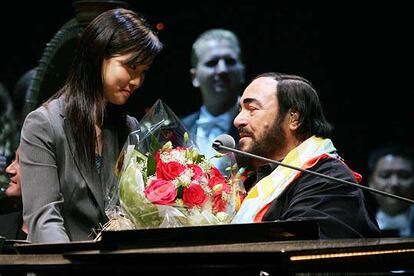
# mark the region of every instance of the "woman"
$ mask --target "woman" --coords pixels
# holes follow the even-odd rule
[[[21,136],[21,165],[23,200],[23,216],[29,227],[28,240],[34,242],[66,242],[93,239],[92,230],[98,229],[108,220],[105,212],[110,196],[110,192],[117,183],[117,179],[114,173],[116,158],[129,132],[138,127],[137,121],[125,114],[125,104],[130,96],[143,84],[144,77],[154,58],[162,50],[162,44],[144,20],[135,13],[125,9],[115,9],[104,12],[92,21],[82,33],[68,78],[62,89],[42,106],[29,114],[25,120]]]

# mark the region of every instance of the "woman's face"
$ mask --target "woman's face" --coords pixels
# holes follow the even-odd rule
[[[19,149],[17,149],[15,154],[15,158],[11,164],[6,168],[6,172],[8,173],[9,177],[9,185],[5,192],[6,195],[10,197],[21,197],[21,181],[20,177],[19,156]]]
[[[127,62],[133,53],[116,56],[106,59],[104,59],[102,67],[103,89],[104,98],[108,102],[115,105],[121,105],[125,104],[133,92],[141,86],[145,77],[145,73],[149,68],[151,64],[137,65],[129,65]]]

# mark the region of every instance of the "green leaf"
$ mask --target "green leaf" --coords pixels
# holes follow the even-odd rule
[[[156,163],[155,156],[153,155],[149,155],[147,159],[147,169],[146,176],[148,177],[155,174],[156,172]]]
[[[201,163],[202,160],[207,159],[204,157],[206,156],[202,154],[198,154],[196,159],[195,162],[197,163]]]
[[[167,142],[166,142],[162,148],[162,151],[164,151],[168,149],[172,149],[172,143],[173,142],[169,141]]]
[[[181,185],[177,187],[177,199],[182,199],[183,191],[183,185],[182,187]]]
[[[155,154],[161,147],[161,146],[157,137],[151,133],[150,136],[150,137],[149,154],[151,155],[155,155]]]
[[[187,144],[189,140],[189,135],[186,131],[184,134],[184,138],[183,136],[184,140],[184,145],[188,145]]]

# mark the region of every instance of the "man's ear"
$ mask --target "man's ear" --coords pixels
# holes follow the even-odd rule
[[[196,70],[195,68],[191,68],[190,70],[190,74],[193,86],[196,88],[200,87],[200,84],[198,78],[196,76]]]
[[[298,129],[301,124],[300,116],[299,112],[294,110],[290,110],[288,115],[289,121],[289,127],[291,130],[295,130]]]

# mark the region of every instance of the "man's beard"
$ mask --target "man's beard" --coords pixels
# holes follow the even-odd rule
[[[286,139],[286,135],[282,126],[282,121],[278,120],[275,120],[272,125],[264,135],[262,139],[255,141],[251,148],[245,151],[252,154],[271,159],[275,152],[277,152],[284,148],[287,144]],[[238,154],[236,156],[237,162],[240,167],[251,167],[252,162],[254,158]]]

